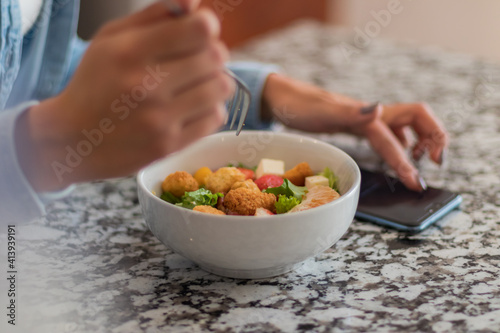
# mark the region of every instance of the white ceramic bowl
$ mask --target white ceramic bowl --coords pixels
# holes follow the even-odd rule
[[[262,278],[274,276],[290,271],[299,264],[332,246],[347,230],[353,219],[358,201],[361,175],[357,164],[345,153],[332,145],[303,136],[267,131],[243,131],[238,137],[232,132],[223,132],[204,138],[186,149],[160,160],[140,171],[138,175],[138,193],[144,217],[153,234],[163,243],[177,253],[191,260],[207,271],[220,275],[237,278]],[[239,162],[249,166],[257,165],[261,158],[285,160],[285,168],[290,168],[301,162],[308,161],[313,171],[318,172],[328,166],[339,178],[340,198],[328,204],[302,212],[262,217],[244,216],[218,216],[188,210],[165,202],[160,199],[162,180],[170,173],[183,170],[192,173],[204,165],[213,169]]]

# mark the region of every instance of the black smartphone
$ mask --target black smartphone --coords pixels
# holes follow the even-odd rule
[[[381,172],[374,172],[366,170],[361,170],[361,182],[360,197],[356,215],[357,219],[371,222],[390,227],[409,233],[417,233],[422,231],[437,221],[452,210],[459,208],[462,198],[460,195],[446,190],[429,187],[426,191],[419,193],[408,190],[400,181]]]

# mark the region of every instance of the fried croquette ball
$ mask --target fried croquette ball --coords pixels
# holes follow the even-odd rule
[[[183,196],[185,192],[195,191],[199,189],[198,183],[190,173],[183,171],[178,171],[171,174],[166,177],[162,184],[163,191],[172,193],[175,196],[179,197]]]
[[[213,193],[219,193],[217,192],[226,193],[231,189],[231,187],[234,183],[244,181],[246,177],[241,171],[234,167],[222,167],[212,174],[208,175],[205,179],[205,187]]]
[[[304,186],[305,184],[305,178],[313,175],[313,172],[307,162],[303,162],[298,164],[293,168],[285,172],[284,176],[282,177],[287,179],[295,185],[298,186]]]
[[[205,205],[201,205],[199,206],[195,206],[192,211],[196,211],[210,214],[217,215],[226,215],[225,213],[211,206]]]
[[[228,212],[229,211],[242,215],[254,215],[257,208],[265,208],[275,213],[275,208],[276,196],[271,193],[265,193],[245,188],[238,188],[230,191],[224,196],[224,206]]]
[[[234,190],[238,188],[246,188],[252,190],[259,191],[260,193],[260,189],[259,188],[252,179],[249,179],[242,182],[237,182],[232,185],[231,190]]]

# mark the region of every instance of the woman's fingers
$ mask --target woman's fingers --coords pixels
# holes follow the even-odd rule
[[[182,135],[181,146],[177,148],[180,149],[194,142],[200,138],[215,132],[223,125],[226,109],[224,103],[219,103],[214,107],[210,108],[189,119],[186,119],[182,128]]]
[[[162,71],[169,74],[164,84],[172,91],[172,95],[177,95],[188,89],[204,78],[214,74],[224,68],[224,64],[229,58],[229,53],[226,47],[220,42],[214,42],[201,52],[188,57],[166,62],[161,65]]]
[[[187,88],[178,95],[176,96],[172,96],[172,102],[167,105],[168,109],[176,110],[176,118],[182,121],[186,121],[201,114],[206,110],[212,108],[230,97],[234,88],[234,81],[222,71],[219,71],[204,78],[193,86]]]
[[[445,129],[427,105],[423,104],[395,104],[385,106],[382,118],[390,127],[395,128],[409,126],[414,130],[418,137],[418,141],[413,150],[413,155],[416,160],[427,151],[434,162],[442,164],[442,156],[448,144],[448,137]]]
[[[173,17],[164,1],[159,1],[131,15],[112,21],[101,29],[99,33],[101,35],[109,35],[126,31],[127,30],[153,24],[160,20],[164,20]],[[197,8],[199,4],[200,0],[170,0],[178,2],[176,3],[187,12],[191,12]]]
[[[161,20],[145,26],[139,27],[114,35],[98,34],[94,40],[95,44],[98,40],[100,45],[104,45],[111,53],[116,54],[117,61],[126,64],[137,64],[146,65],[181,58],[200,52],[218,37],[220,30],[220,24],[214,13],[206,9],[202,9],[194,13],[180,18]]]
[[[403,183],[408,188],[415,191],[421,191],[426,189],[425,183],[418,173],[418,171],[409,159],[403,147],[398,139],[387,125],[380,120],[376,120],[365,127],[365,134],[373,148],[388,164],[396,173],[398,177]]]
[[[426,187],[425,181],[419,175],[418,171],[410,160],[404,148],[410,144],[411,137],[409,131],[412,130],[417,134],[417,142],[412,150],[413,157],[416,161],[426,152],[428,152],[432,160],[440,164],[443,162],[443,157],[448,141],[446,130],[432,112],[429,107],[424,104],[395,104],[393,105],[384,105],[381,118],[375,120],[371,123],[363,127],[364,135],[366,135],[375,151],[382,157],[397,174],[399,179],[410,189],[418,191],[424,190]]]
[[[404,148],[406,148],[410,145],[411,137],[410,132],[409,134],[410,129],[407,127],[394,127],[392,128],[391,128],[394,134],[399,140],[401,144]]]
[[[190,15],[175,19],[161,21],[153,25],[136,30],[128,40],[124,41],[129,43],[140,56],[149,58],[153,61],[162,61],[187,55],[198,52],[209,43],[209,41],[218,37],[220,30],[220,25],[219,21],[214,13],[206,9],[202,9]]]
[[[107,24],[98,32],[98,36],[108,36],[126,31],[127,30],[136,28],[150,24],[154,23],[160,20],[169,18],[169,13],[167,7],[163,4],[159,3],[155,3],[137,12],[126,17],[114,20]]]

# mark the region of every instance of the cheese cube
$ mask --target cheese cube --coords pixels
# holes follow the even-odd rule
[[[266,159],[262,159],[259,164],[256,170],[256,178],[259,178],[264,175],[276,175],[281,176],[285,173],[284,161],[278,160]]]
[[[310,176],[305,178],[305,186],[309,189],[315,186],[321,185],[325,186],[329,186],[329,181],[326,177],[319,175],[316,176]]]

